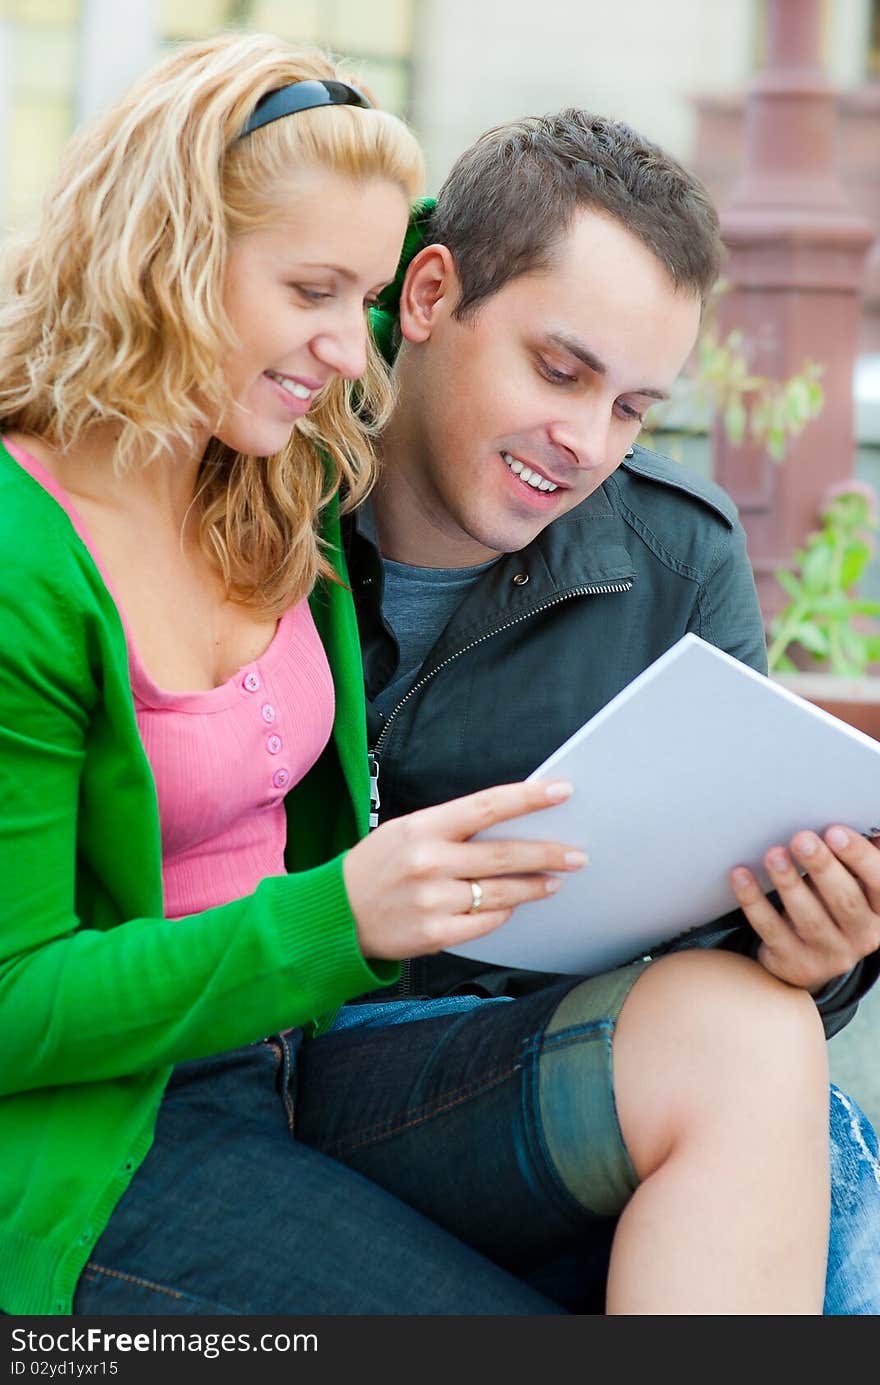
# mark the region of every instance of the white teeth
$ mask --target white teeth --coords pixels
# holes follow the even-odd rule
[[[299,399],[310,399],[312,392],[308,388],[288,378],[270,370],[266,372],[272,379],[278,383],[289,393],[293,396]]]
[[[546,492],[556,491],[558,486],[545,478],[541,477],[539,473],[533,471],[508,453],[502,451],[501,455],[506,464],[521,480],[529,484],[532,488]]]

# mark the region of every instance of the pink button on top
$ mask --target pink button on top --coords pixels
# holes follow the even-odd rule
[[[270,754],[277,754],[281,750],[283,742],[280,736],[276,734],[272,734],[267,737],[266,744],[266,748]]]
[[[268,724],[272,724],[276,718],[276,709],[271,703],[264,703],[261,708],[261,714],[264,721]]]
[[[281,768],[274,773],[272,782],[276,788],[283,789],[289,781],[290,777],[289,771],[285,768]]]
[[[246,675],[242,681],[242,685],[245,690],[249,692],[255,692],[261,687],[260,679],[256,672],[251,671]]]

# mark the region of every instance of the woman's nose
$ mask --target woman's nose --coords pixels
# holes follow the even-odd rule
[[[361,309],[356,315],[352,314],[333,328],[313,338],[312,351],[318,360],[343,378],[353,380],[364,376],[367,363],[367,325],[364,313]]]

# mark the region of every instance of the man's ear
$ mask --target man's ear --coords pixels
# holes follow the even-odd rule
[[[423,248],[413,259],[407,269],[399,301],[399,319],[402,335],[408,342],[420,343],[427,340],[440,315],[451,313],[459,296],[460,286],[452,254],[443,244],[432,244]]]

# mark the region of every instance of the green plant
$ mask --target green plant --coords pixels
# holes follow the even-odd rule
[[[821,529],[811,532],[793,556],[793,569],[780,569],[774,574],[790,600],[770,622],[768,653],[769,671],[796,671],[797,666],[788,651],[799,648],[830,672],[850,676],[863,675],[880,657],[880,627],[871,628],[870,622],[880,617],[880,602],[860,598],[855,590],[873,553],[872,535],[879,527],[874,490],[857,480],[835,487],[821,511]]]
[[[729,287],[726,281],[719,281],[708,303],[693,362],[682,380],[682,391],[690,395],[691,412],[700,422],[673,430],[681,434],[701,432],[719,417],[729,442],[738,446],[748,439],[764,447],[773,461],[783,462],[789,442],[820,414],[825,402],[821,380],[823,366],[807,359],[799,372],[782,381],[756,374],[750,369],[743,331],[734,328],[721,340],[717,320],[717,300]],[[656,406],[652,409],[651,428],[643,438],[647,445],[653,445],[653,433],[663,426],[669,410]],[[675,452],[675,445],[665,436],[662,450]]]
[[[778,569],[774,574],[790,600],[769,623],[768,660],[770,672],[796,672],[800,669],[792,655],[801,655],[831,673],[851,677],[862,676],[880,661],[880,602],[862,598],[856,591],[874,551],[873,534],[880,529],[875,491],[856,479],[834,486],[820,512],[821,528],[807,535],[803,547],[793,552],[791,564]],[[720,280],[708,303],[695,355],[682,383],[689,398],[689,425],[668,431],[669,411],[682,403],[681,396],[667,407],[657,406],[651,410],[651,430],[639,438],[654,446],[653,431],[664,429],[662,450],[676,456],[675,436],[710,432],[714,419],[719,419],[729,441],[737,447],[747,439],[764,447],[774,462],[783,463],[789,442],[820,414],[824,405],[821,364],[806,359],[800,372],[782,381],[757,375],[750,368],[744,333],[736,328],[720,339],[716,303],[729,284]]]
[[[698,346],[697,395],[709,395],[712,411],[721,417],[727,438],[737,446],[747,438],[764,446],[774,461],[783,462],[790,439],[800,434],[805,426],[820,414],[824,402],[824,394],[820,379],[824,367],[813,361],[805,361],[801,372],[781,381],[751,373],[743,349],[744,336],[740,330],[732,330],[722,342],[718,340],[717,331],[713,328],[702,335]]]

